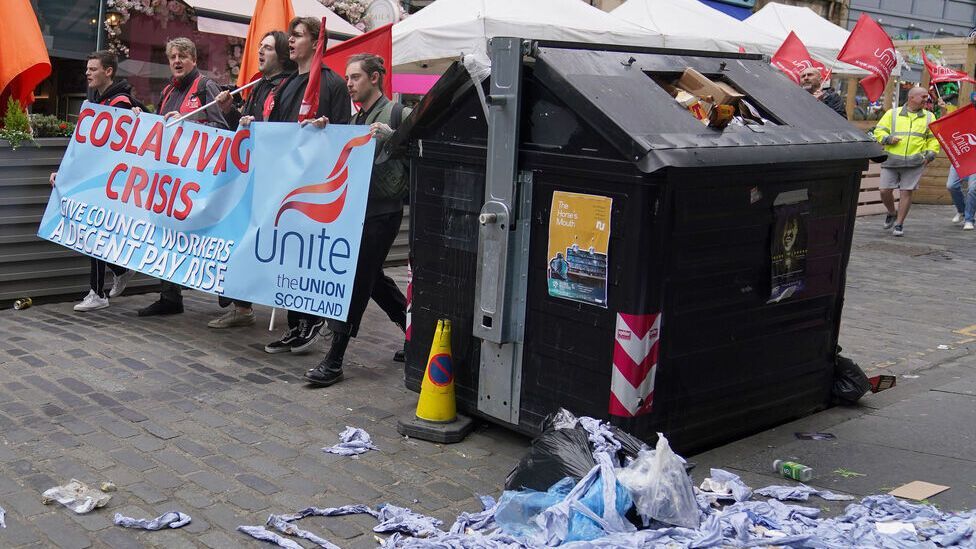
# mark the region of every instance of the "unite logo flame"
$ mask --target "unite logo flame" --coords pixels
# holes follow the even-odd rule
[[[323,223],[330,223],[336,220],[344,207],[347,191],[348,168],[347,163],[352,150],[369,142],[372,137],[369,133],[355,138],[347,142],[342,149],[331,172],[325,182],[300,187],[293,190],[284,197],[275,218],[275,227],[279,222],[280,218],[285,211],[296,210],[313,220]],[[289,199],[300,194],[326,194],[330,193],[342,189],[338,197],[334,201],[323,203],[317,203]]]

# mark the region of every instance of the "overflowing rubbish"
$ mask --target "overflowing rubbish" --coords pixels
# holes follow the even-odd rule
[[[773,471],[787,478],[803,482],[811,480],[813,476],[813,469],[805,465],[791,461],[777,459],[773,463]]]
[[[72,478],[69,483],[51,488],[42,493],[42,503],[47,504],[56,501],[78,514],[85,514],[96,508],[104,507],[110,500],[112,496],[91,488],[84,483]]]
[[[320,547],[328,549],[340,549],[340,547],[306,530],[300,528],[291,522],[285,520],[280,516],[271,514],[265,524],[284,534],[307,540]]]
[[[383,504],[374,515],[380,523],[372,529],[378,533],[389,533],[398,532],[419,537],[431,536],[440,531],[439,527],[443,524],[441,520],[413,512],[409,509],[389,504]]]
[[[267,541],[285,549],[305,549],[299,544],[292,540],[270,531],[262,526],[242,526],[237,526],[237,530],[242,532],[250,536],[255,539],[262,541]]]
[[[653,520],[672,525],[690,528],[698,528],[700,521],[693,486],[684,468],[684,460],[672,451],[667,440],[662,434],[658,433],[658,441],[654,451],[642,451],[636,459],[619,473],[620,482],[626,486],[634,496],[634,501],[646,527]]]
[[[5,519],[5,509],[2,507],[0,507],[0,528],[6,528]]]
[[[739,476],[724,470],[712,468],[710,471],[710,477],[705,478],[700,487],[700,493],[714,501],[723,500],[730,500],[739,502],[748,500],[752,495],[752,490],[743,482]]]
[[[115,513],[113,521],[115,525],[127,528],[142,529],[155,531],[165,528],[179,528],[191,522],[191,517],[184,513],[176,511],[171,511],[159,516],[154,519],[137,519],[125,516],[120,513]]]
[[[370,435],[364,429],[347,426],[339,435],[340,443],[330,447],[321,449],[326,452],[346,456],[354,456],[365,453],[370,450],[379,450],[372,442]]]
[[[821,490],[802,484],[795,486],[769,486],[756,490],[754,494],[769,497],[782,501],[792,500],[795,501],[807,501],[812,494],[826,500],[833,501],[845,501],[854,500],[853,496],[839,494],[826,490]]]

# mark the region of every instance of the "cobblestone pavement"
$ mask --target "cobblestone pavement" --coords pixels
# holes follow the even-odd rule
[[[270,513],[294,512],[305,507],[392,502],[451,522],[460,511],[480,509],[475,493],[498,495],[507,473],[528,446],[528,439],[485,424],[459,445],[444,446],[403,439],[395,433],[396,415],[411,412],[417,397],[402,387],[402,367],[390,358],[402,339],[397,329],[372,305],[360,336],[349,348],[345,382],[326,389],[309,389],[299,377],[324,354],[325,344],[311,355],[267,355],[261,347],[279,334],[267,331],[270,309],[259,306],[257,326],[219,331],[206,328],[206,321],[222,312],[213,296],[187,291],[186,314],[140,320],[134,312],[155,298],[154,294],[113,299],[111,308],[88,314],[73,313],[70,303],[37,306],[23,311],[0,310],[0,505],[7,510],[7,529],[0,529],[0,547],[237,547],[258,545],[234,530],[240,524],[262,524]],[[976,236],[948,225],[948,207],[919,207],[912,211],[904,238],[895,239],[880,231],[878,217],[858,219],[842,335],[844,350],[868,369],[902,373],[925,368],[968,354],[976,341],[970,284]],[[107,508],[78,516],[59,506],[42,506],[39,493],[74,477],[93,485],[110,480],[119,486]],[[344,547],[374,547],[372,517],[306,518],[301,525]],[[154,517],[172,509],[191,514],[194,522],[178,531],[140,532],[121,529],[110,522],[115,511],[134,517]],[[346,425],[366,428],[380,449],[355,459],[322,453]],[[402,285],[405,268],[392,271]]]

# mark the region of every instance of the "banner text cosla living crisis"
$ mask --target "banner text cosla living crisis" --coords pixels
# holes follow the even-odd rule
[[[126,112],[118,114],[108,109],[95,114],[95,109],[87,108],[80,112],[74,138],[79,143],[89,143],[95,147],[108,146],[112,151],[123,152],[142,157],[150,153],[155,160],[183,168],[190,168],[202,173],[212,166],[213,175],[227,171],[229,164],[242,173],[249,172],[250,152],[243,144],[250,138],[250,130],[239,130],[232,136],[218,136],[212,142],[210,133],[192,128],[185,137],[183,126],[178,126],[172,134],[166,135],[163,121],[156,121],[144,136],[137,136],[141,119]],[[108,198],[126,203],[132,202],[138,207],[181,220],[188,216],[193,207],[192,196],[201,189],[199,183],[159,173],[150,174],[146,169],[121,162],[113,168],[106,182],[105,193]],[[84,123],[89,117],[95,117],[86,133],[83,129]]]

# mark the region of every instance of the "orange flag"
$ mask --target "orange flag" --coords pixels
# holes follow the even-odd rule
[[[347,40],[328,49],[325,53],[323,63],[343,78],[346,73],[346,61],[351,56],[360,53],[369,53],[383,57],[386,72],[383,83],[383,91],[388,98],[392,98],[392,24],[388,24],[356,37]]]
[[[37,85],[51,74],[51,66],[46,47],[34,12],[29,0],[3,0],[0,4],[0,116],[5,112],[8,98],[12,96],[25,108],[34,101],[33,90]]]
[[[296,16],[290,0],[257,0],[254,13],[249,26],[237,82],[238,87],[245,85],[259,76],[258,61],[258,50],[260,42],[266,33],[270,31],[279,30],[287,33],[288,24]]]

